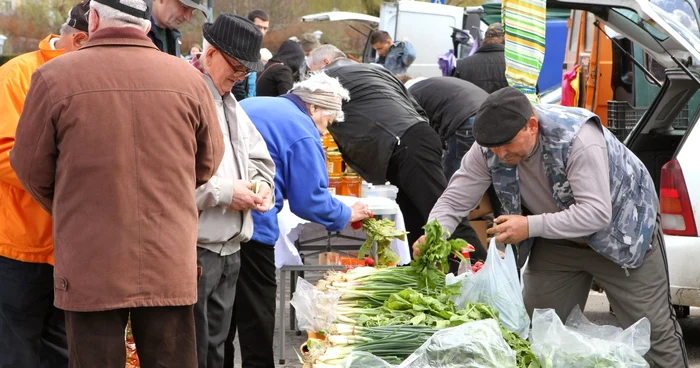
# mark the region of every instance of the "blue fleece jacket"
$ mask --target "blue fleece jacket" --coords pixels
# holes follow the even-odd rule
[[[329,231],[341,231],[347,224],[352,213],[349,207],[333,197],[328,190],[328,177],[320,134],[306,111],[305,104],[295,95],[287,94],[279,97],[260,97],[250,98],[240,101],[242,107],[265,140],[270,154],[276,165],[275,188],[276,199],[275,208],[265,213],[253,211],[254,229],[252,240],[272,246],[276,243],[279,233],[277,216],[283,205],[283,199],[287,199],[291,212],[306,220],[324,225]]]

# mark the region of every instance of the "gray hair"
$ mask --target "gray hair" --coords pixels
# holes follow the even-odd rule
[[[60,35],[68,35],[77,33],[82,31],[75,28],[71,26],[66,23],[64,23],[60,28]]]
[[[327,44],[318,47],[311,51],[309,55],[309,66],[313,68],[315,66],[320,67],[321,62],[325,59],[331,60],[331,62],[339,58],[343,58],[347,57],[346,54],[333,45]]]
[[[323,115],[335,115],[337,121],[344,121],[344,116],[342,106],[342,101],[349,101],[350,97],[349,91],[343,87],[337,78],[333,78],[322,72],[313,73],[308,79],[295,84],[289,92],[300,97],[305,103],[316,106],[321,110]]]
[[[141,18],[125,13],[113,8],[95,1],[91,1],[90,6],[91,10],[95,10],[99,15],[101,21],[111,26],[122,27],[133,27],[145,32],[150,28],[150,20]],[[147,8],[146,0],[120,0],[121,4],[140,10],[146,10]]]

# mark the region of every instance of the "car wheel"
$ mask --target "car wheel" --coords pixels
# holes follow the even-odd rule
[[[688,306],[673,305],[674,310],[677,318],[681,319],[682,318],[686,318],[689,316],[690,312],[690,307]]]

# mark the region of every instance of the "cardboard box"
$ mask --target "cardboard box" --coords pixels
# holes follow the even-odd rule
[[[489,222],[485,220],[474,220],[469,222],[472,227],[476,232],[482,244],[487,250],[488,248],[487,236],[486,232],[488,225]]]
[[[475,220],[480,218],[485,215],[492,213],[493,211],[492,207],[487,194],[485,193],[480,202],[475,209],[470,212],[469,217],[470,220]]]

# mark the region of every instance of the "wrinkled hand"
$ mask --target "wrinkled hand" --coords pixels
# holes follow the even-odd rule
[[[415,259],[419,257],[421,252],[418,246],[424,244],[427,236],[423,235],[421,237],[416,240],[412,246],[413,252],[413,258]]]
[[[351,206],[351,216],[349,222],[351,223],[363,220],[368,218],[373,217],[373,212],[369,209],[367,204],[358,201]]]
[[[258,204],[264,203],[262,197],[252,191],[252,185],[250,182],[241,180],[235,180],[233,187],[233,196],[231,204],[229,207],[234,210],[239,211],[247,209],[258,209]]]
[[[514,244],[526,239],[529,237],[528,220],[526,216],[516,215],[501,215],[493,221],[496,225],[486,230],[488,235],[495,235],[496,242],[504,244]]]
[[[259,182],[258,189],[258,194],[262,199],[262,203],[256,203],[257,205],[255,209],[260,212],[267,212],[272,206],[272,197],[273,197],[271,188],[268,183],[264,182]]]

